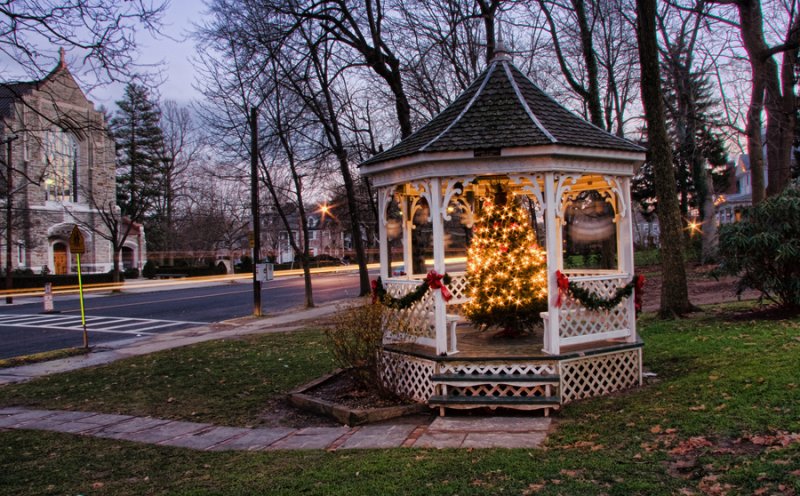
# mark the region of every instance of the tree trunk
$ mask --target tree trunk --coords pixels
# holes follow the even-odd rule
[[[120,270],[119,261],[121,253],[122,245],[117,245],[115,244],[113,248],[113,264],[112,283],[119,283],[121,278],[120,277]]]
[[[701,207],[703,222],[701,234],[702,238],[701,253],[701,263],[705,264],[715,259],[718,245],[717,227],[715,215],[716,210],[713,199],[714,193],[713,181],[711,171],[705,171],[705,181],[706,195],[703,203]]]
[[[587,104],[589,109],[589,113],[592,123],[599,128],[604,129],[604,122],[600,96],[598,69],[597,60],[593,45],[592,29],[589,25],[586,15],[585,0],[571,0],[577,17],[580,32],[581,44],[585,66],[587,72],[588,86]]]
[[[345,150],[339,150],[337,154],[345,188],[348,208],[351,224],[351,234],[353,238],[353,243],[356,253],[356,257],[359,268],[360,296],[370,295],[371,289],[367,267],[366,252],[363,241],[361,237],[361,218],[356,200],[356,193]]]
[[[660,316],[664,318],[682,315],[694,309],[688,299],[688,290],[683,253],[683,242],[680,215],[671,153],[665,124],[666,120],[661,88],[655,23],[656,5],[655,0],[637,0],[637,33],[641,71],[641,93],[646,116],[649,146],[649,158],[653,167],[661,234],[662,279]]]

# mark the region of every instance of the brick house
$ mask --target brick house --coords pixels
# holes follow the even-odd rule
[[[17,172],[13,174],[12,215],[12,269],[29,269],[37,273],[44,270],[57,274],[67,274],[76,271],[76,261],[69,251],[68,237],[74,226],[80,227],[86,241],[86,252],[81,258],[82,270],[86,272],[107,272],[113,267],[113,248],[95,205],[110,205],[116,209],[115,145],[108,132],[104,116],[86,97],[68,69],[62,50],[60,63],[46,76],[37,81],[0,84],[0,141],[7,143],[11,138],[11,164]],[[141,269],[145,254],[144,232],[141,226],[133,225],[121,255],[122,267]],[[2,207],[5,212],[7,199],[5,178],[7,159],[7,145],[0,152],[3,164]],[[3,218],[2,253],[6,251],[5,216]]]

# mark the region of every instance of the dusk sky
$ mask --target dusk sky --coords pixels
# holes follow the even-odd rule
[[[162,31],[170,38],[162,37],[154,39],[147,33],[141,33],[138,39],[142,54],[139,62],[149,64],[163,61],[165,81],[157,90],[162,99],[171,99],[183,104],[199,97],[199,93],[193,89],[195,74],[190,58],[194,56],[194,40],[190,39],[189,34],[192,29],[192,24],[200,20],[205,7],[201,0],[170,0],[170,4],[164,18],[164,25]],[[97,106],[103,105],[113,110],[115,101],[120,99],[124,90],[124,83],[91,89],[89,97]]]

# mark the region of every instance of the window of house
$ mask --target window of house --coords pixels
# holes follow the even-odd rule
[[[44,143],[45,163],[45,188],[46,200],[63,202],[72,201],[77,201],[77,142],[73,136],[62,130],[58,129],[46,132]]]
[[[26,266],[26,256],[25,245],[22,243],[17,243],[17,267],[22,268]]]

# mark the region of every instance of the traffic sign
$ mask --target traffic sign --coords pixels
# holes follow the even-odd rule
[[[69,248],[71,253],[76,254],[82,254],[86,252],[85,245],[85,240],[83,235],[78,226],[74,226],[72,231],[69,237]]]

